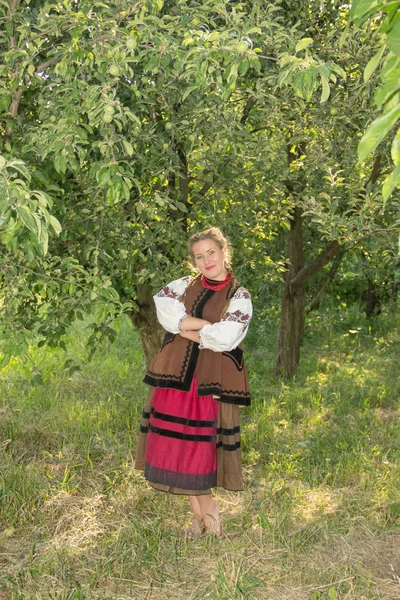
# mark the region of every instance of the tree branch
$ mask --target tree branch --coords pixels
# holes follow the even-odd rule
[[[7,22],[11,22],[16,11],[18,7],[19,1],[20,0],[9,0],[7,19]],[[13,32],[9,39],[9,48],[11,49],[15,48],[16,45],[14,31],[14,26],[13,28]]]
[[[289,283],[291,287],[296,287],[301,285],[309,278],[314,274],[320,270],[337,255],[341,248],[340,244],[337,240],[333,240],[329,246],[326,249],[316,260],[302,268],[297,274]]]

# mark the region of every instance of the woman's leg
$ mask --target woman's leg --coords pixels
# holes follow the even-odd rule
[[[195,516],[200,516],[204,525],[206,532],[213,533],[219,538],[221,534],[221,528],[219,510],[219,504],[217,500],[216,501],[210,493],[206,495],[190,496],[190,503]]]

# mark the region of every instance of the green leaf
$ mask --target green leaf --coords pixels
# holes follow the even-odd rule
[[[328,595],[330,599],[331,600],[338,600],[338,596],[336,591],[335,588],[331,587],[328,591]]]
[[[352,19],[359,19],[367,15],[372,9],[377,7],[381,3],[377,0],[353,0],[351,8],[350,15]]]
[[[391,148],[391,154],[394,164],[396,165],[400,163],[400,128],[399,128],[394,138]]]
[[[199,88],[198,87],[197,85],[195,86],[191,86],[185,90],[185,91],[182,96],[182,102],[188,97],[190,93]]]
[[[110,170],[108,166],[103,166],[97,171],[96,175],[96,179],[100,186],[104,187],[109,183],[110,179],[110,174],[111,176]]]
[[[376,69],[379,63],[386,48],[386,44],[384,44],[376,53],[370,60],[367,64],[364,70],[364,81],[367,82]]]
[[[132,156],[134,152],[133,149],[132,145],[126,140],[123,140],[123,144],[125,151],[128,155],[128,156]]]
[[[296,45],[295,51],[296,53],[308,47],[313,44],[313,39],[311,38],[304,38],[300,40]]]
[[[63,155],[59,154],[54,157],[54,166],[57,172],[63,174],[65,174],[66,170],[66,157]]]
[[[321,100],[320,98],[320,103],[326,102],[330,95],[330,88],[328,80],[325,77],[321,76],[322,89]]]
[[[388,35],[388,44],[389,48],[394,55],[400,56],[400,20],[397,20]]]
[[[400,117],[400,103],[398,105],[374,120],[370,125],[360,141],[358,148],[358,161],[362,162],[370,153],[374,151],[381,142],[383,140]]]
[[[297,95],[307,101],[310,101],[316,86],[316,80],[315,76],[313,72],[309,70],[304,70],[297,73],[293,81],[293,87]]]
[[[35,220],[31,212],[28,207],[24,206],[18,206],[17,205],[16,210],[24,224],[29,230],[37,234],[37,229]]]
[[[382,193],[384,204],[385,205],[388,199],[395,188],[400,186],[400,164],[398,164],[385,180],[382,187]]]
[[[339,49],[343,49],[342,48],[346,40],[350,26],[350,22],[348,22],[345,28],[340,37],[339,42]]]
[[[59,222],[53,215],[50,215],[49,218],[50,223],[56,233],[56,234],[60,234],[60,233],[62,230],[61,224]]]

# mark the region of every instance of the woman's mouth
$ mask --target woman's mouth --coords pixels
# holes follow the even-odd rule
[[[206,267],[206,270],[210,270],[214,268],[215,265],[210,266]]]

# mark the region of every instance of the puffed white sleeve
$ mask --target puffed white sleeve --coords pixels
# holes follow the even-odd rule
[[[200,342],[200,349],[210,349],[216,352],[230,351],[237,347],[246,335],[253,312],[251,298],[247,289],[243,288],[239,288],[232,297],[226,311],[219,322],[212,324],[205,325],[198,333]]]
[[[179,299],[185,291],[190,282],[193,277],[187,276],[169,283],[156,294],[153,297],[155,303],[158,320],[164,329],[169,332],[175,334],[179,333],[180,329],[179,327],[182,320],[187,317],[185,306]]]

